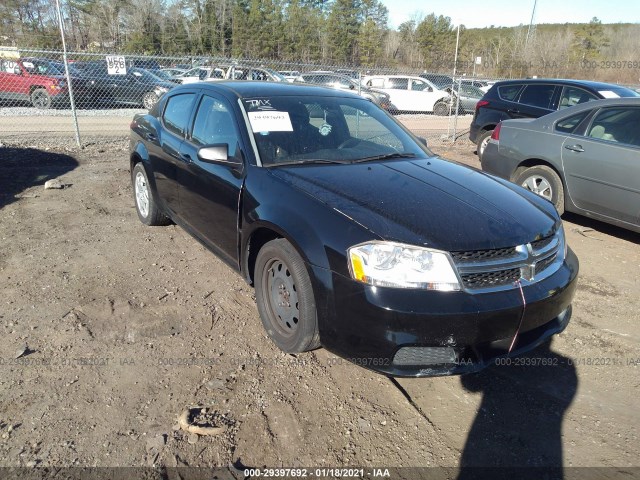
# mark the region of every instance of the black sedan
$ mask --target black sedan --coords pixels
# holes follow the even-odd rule
[[[112,75],[108,74],[106,66],[103,62],[89,62],[78,66],[81,70],[84,80],[90,84],[95,102],[105,107],[126,106],[141,106],[148,109],[152,108],[163,94],[175,87],[176,83],[165,80],[142,68],[136,67],[128,68],[125,75]]]
[[[427,376],[454,374],[479,370],[501,356],[514,355],[532,348],[568,325],[578,271],[578,260],[566,244],[561,221],[552,204],[525,189],[478,171],[434,156],[427,147],[373,102],[340,90],[284,83],[223,81],[179,86],[163,96],[147,115],[136,115],[131,125],[130,166],[138,218],[148,226],[176,222],[254,285],[261,320],[272,341],[285,352],[302,352],[322,346],[359,365],[395,376]]]

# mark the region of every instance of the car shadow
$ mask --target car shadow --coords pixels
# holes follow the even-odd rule
[[[0,147],[0,209],[18,200],[17,195],[34,186],[43,185],[48,180],[57,178],[73,170],[78,166],[78,161],[69,155],[44,151],[32,148]]]
[[[578,385],[576,369],[570,359],[550,350],[550,341],[537,349],[523,356],[500,360],[493,366],[477,374],[461,376],[462,386],[469,391],[482,393],[482,401],[469,432],[460,460],[459,480],[482,478],[503,478],[534,479],[547,478],[555,480],[564,478],[563,466],[562,424],[564,416],[576,393]]]
[[[578,226],[579,232],[581,231],[585,236],[589,236],[588,231],[589,229],[624,240],[635,243],[640,243],[640,233],[629,230],[591,218],[569,212],[565,212],[562,217],[562,219]]]

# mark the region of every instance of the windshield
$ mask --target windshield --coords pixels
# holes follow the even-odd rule
[[[623,87],[613,87],[605,90],[599,90],[599,92],[603,98],[609,98],[630,97],[636,97],[640,96],[638,93],[630,89]]]
[[[371,102],[364,99],[344,97],[304,96],[279,96],[272,97],[245,99],[244,103],[262,162],[265,166],[296,163],[350,162],[404,157],[427,158],[431,155],[426,148],[417,142],[398,124],[381,109]]]
[[[147,70],[140,68],[132,68],[130,71],[133,75],[141,79],[147,83],[164,83],[164,80]]]

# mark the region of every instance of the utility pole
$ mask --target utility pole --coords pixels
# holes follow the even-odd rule
[[[63,24],[62,15],[59,0],[56,0],[56,6],[63,49],[63,60],[65,68],[65,73],[69,94],[70,103],[72,112],[75,130],[75,136],[78,147],[81,147],[81,143],[76,109],[74,100],[72,82],[68,66],[66,45]]]
[[[530,39],[534,34],[535,36],[535,15],[537,3],[537,0],[534,0],[534,3],[530,21],[528,29],[526,38],[525,47],[528,46]]]

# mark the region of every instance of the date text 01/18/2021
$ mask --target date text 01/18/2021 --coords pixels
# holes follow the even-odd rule
[[[294,477],[305,478],[311,477],[322,478],[358,478],[371,477],[390,478],[390,474],[389,469],[383,468],[330,468],[324,467],[322,468],[264,468],[260,469],[246,468],[243,473],[246,477],[257,478],[290,478]]]

